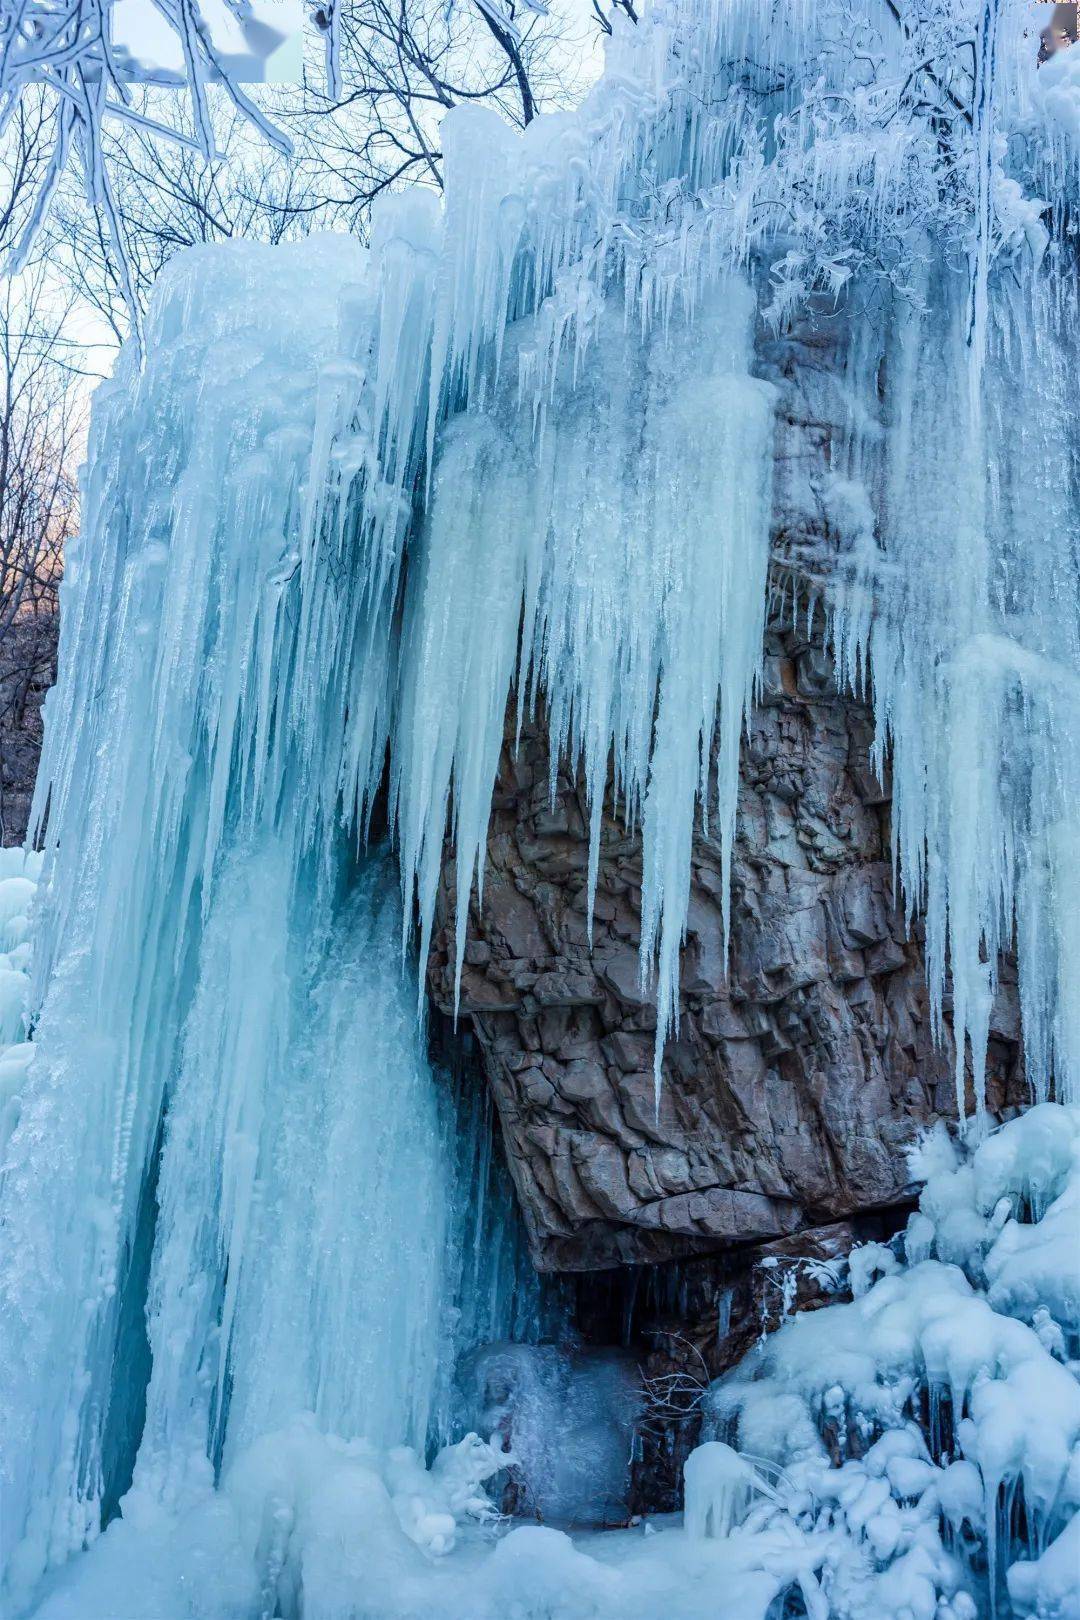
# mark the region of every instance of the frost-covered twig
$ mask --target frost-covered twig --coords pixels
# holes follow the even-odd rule
[[[207,161],[217,155],[207,89],[217,83],[245,122],[277,151],[289,155],[292,142],[243,90],[215,48],[197,0],[153,0],[153,6],[179,41],[184,60],[183,77],[192,114],[192,134],[131,107],[130,85],[141,76],[112,39],[113,0],[0,0],[0,137],[5,133],[25,97],[38,93],[52,109],[52,148],[24,223],[8,259],[8,270],[19,271],[27,262],[50,211],[61,180],[77,155],[88,202],[102,214],[136,337],[139,331],[139,313],[126,241],[101,140],[106,118],[125,122],[159,140],[197,149]],[[333,86],[338,78],[336,6],[332,6],[327,51],[328,76]]]
[[[662,1428],[685,1419],[700,1408],[709,1391],[711,1379],[707,1364],[699,1348],[681,1335],[673,1334],[669,1338],[688,1349],[700,1365],[700,1370],[680,1369],[653,1376],[642,1376],[643,1412],[641,1426],[646,1429],[655,1426]]]

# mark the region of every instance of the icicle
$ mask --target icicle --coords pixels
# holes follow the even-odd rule
[[[864,476],[883,485],[879,535],[881,555],[840,585],[835,633],[850,675],[856,655],[867,660],[876,712],[875,769],[892,755],[894,850],[910,915],[924,909],[932,1014],[939,1029],[947,976],[951,981],[958,1103],[963,1117],[968,1057],[980,1114],[984,1058],[997,990],[999,956],[1016,943],[1027,1070],[1037,1096],[1045,1096],[1051,1072],[1062,1097],[1077,1094],[1080,1049],[1069,1010],[1076,1001],[1070,935],[1080,822],[1069,782],[1080,767],[1076,698],[1080,691],[1080,618],[1073,553],[1075,504],[1080,497],[1079,408],[1066,378],[1076,293],[1068,295],[1072,315],[1060,311],[1057,294],[1033,272],[1021,284],[995,286],[979,407],[970,409],[968,348],[955,286],[934,289],[935,316],[900,315],[890,335],[891,429]]]
[[[770,505],[772,388],[749,377],[750,290],[733,280],[722,287],[692,329],[680,326],[642,348],[607,317],[595,332],[588,373],[560,378],[558,405],[538,446],[525,413],[508,436],[506,406],[453,424],[443,438],[430,517],[424,527],[405,614],[406,665],[392,770],[404,869],[419,898],[422,956],[427,947],[451,794],[457,894],[456,970],[460,973],[470,892],[479,876],[491,798],[522,628],[524,678],[549,711],[551,759],[583,773],[590,805],[589,883],[595,890],[600,820],[610,761],[630,812],[643,815],[642,986],[658,953],[657,1086],[665,1038],[676,1017],[679,954],[689,897],[691,848],[696,810],[715,768],[716,826],[725,878],[729,875],[742,727],[761,655]],[[697,362],[693,380],[685,380],[691,349]]]

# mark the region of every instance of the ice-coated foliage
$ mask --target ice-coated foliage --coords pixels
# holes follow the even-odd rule
[[[852,1254],[853,1302],[798,1316],[757,1348],[733,1374],[712,1387],[708,1420],[737,1445],[765,1500],[753,1509],[748,1485],[741,1533],[801,1538],[806,1554],[802,1588],[808,1615],[911,1615],[916,1620],[1012,1612],[1066,1620],[1080,1612],[1074,1553],[1080,1494],[1080,1110],[1044,1103],[987,1138],[971,1156],[959,1155],[942,1130],[924,1144],[914,1169],[926,1180],[919,1209],[896,1244],[869,1246]],[[688,1505],[693,1468],[712,1484],[716,1515],[731,1514],[732,1470],[741,1457],[723,1446],[728,1468],[710,1470],[696,1452],[687,1463]]]
[[[1035,1085],[1068,1096],[1078,1079],[1078,635],[1074,73],[1051,63],[1038,83],[1021,0],[960,4],[657,0],[638,25],[615,28],[604,78],[579,110],[511,132],[489,113],[457,109],[442,126],[448,195],[392,198],[376,218],[370,250],[330,237],[270,250],[235,244],[177,259],[161,278],[140,358],[129,351],[95,403],[80,542],[69,559],[61,655],[35,809],[46,850],[28,1009],[34,1037],[0,1059],[9,1136],[1,1180],[0,1360],[6,1599],[55,1620],[112,1616],[121,1586],[151,1615],[487,1620],[546,1615],[752,1620],[797,1589],[808,1615],[969,1620],[972,1595],[1062,1619],[1076,1484],[1075,1294],[1066,1275],[1074,1117],[1048,1104],[955,1163],[934,1147],[906,1255],[862,1253],[854,1274],[889,1273],[853,1301],[787,1327],[715,1399],[745,1457],[714,1451],[697,1465],[693,1528],[574,1544],[553,1529],[519,1527],[491,1546],[478,1486],[495,1459],[482,1438],[424,1468],[424,1442],[445,1439],[454,1350],[512,1332],[513,1247],[484,1197],[462,1197],[461,1148],[428,1062],[400,952],[417,912],[422,973],[448,830],[455,857],[459,965],[507,714],[543,716],[555,770],[581,772],[591,813],[593,883],[604,791],[643,835],[641,978],[657,995],[657,1081],[674,1012],[694,827],[706,819],[730,861],[740,738],[758,667],[768,568],[774,387],[755,376],[755,334],[794,318],[836,326],[846,424],[816,491],[827,518],[815,558],[844,673],[873,684],[880,770],[891,750],[897,864],[910,910],[924,910],[934,1011],[950,1001],[961,1095],[969,1067],[978,1109],[1001,950],[1017,944],[1026,1055]],[[404,905],[386,855],[358,848],[386,820],[398,853]],[[8,1034],[23,1035],[21,981],[3,1001]]]

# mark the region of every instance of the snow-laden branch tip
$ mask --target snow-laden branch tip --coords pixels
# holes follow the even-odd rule
[[[291,141],[241,88],[226,59],[216,50],[198,0],[151,0],[180,45],[184,62],[183,73],[141,72],[112,34],[114,0],[0,0],[0,137],[5,133],[24,97],[39,92],[54,108],[52,149],[25,220],[7,260],[7,271],[16,272],[26,264],[48,215],[63,176],[77,157],[88,202],[102,214],[138,340],[140,320],[129,259],[101,137],[105,118],[117,119],[139,127],[152,138],[196,149],[207,162],[218,155],[207,92],[210,84],[218,84],[247,124],[281,155],[291,155]],[[150,118],[130,105],[130,84],[146,78],[186,88],[195,137],[176,125]],[[314,15],[326,38],[326,75],[331,96],[340,95],[340,25],[338,0],[326,0]],[[248,0],[229,0],[230,9],[243,17],[249,9]]]

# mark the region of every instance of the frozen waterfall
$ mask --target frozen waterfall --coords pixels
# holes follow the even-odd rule
[[[305,1411],[325,1430],[386,1447],[447,1436],[455,1331],[471,1344],[506,1333],[523,1307],[508,1217],[484,1202],[485,1173],[471,1189],[455,1182],[460,1151],[447,1086],[432,1075],[401,950],[401,905],[392,868],[376,853],[360,861],[334,810],[309,817],[310,749],[342,744],[342,730],[290,733],[286,712],[297,623],[294,581],[320,364],[332,359],[337,285],[357,276],[363,256],[335,242],[284,254],[292,273],[262,282],[263,253],[248,249],[187,265],[158,306],[153,359],[142,374],[129,364],[97,401],[82,550],[68,562],[63,683],[50,698],[49,755],[39,789],[48,802],[50,864],[36,938],[39,994],[31,1076],[22,1092],[4,1170],[5,1529],[9,1587],[20,1600],[43,1572],[92,1537],[133,1479],[137,1500],[189,1502],[237,1452]],[[314,275],[329,297],[324,326],[294,316]]]
[[[981,1139],[983,1065],[1002,952],[1016,948],[1027,1066],[1036,1095],[1072,1101],[1080,1084],[1080,399],[1077,392],[1076,73],[1024,62],[1020,0],[959,7],[982,49],[944,80],[909,62],[927,43],[885,0],[856,24],[839,2],[755,0],[657,0],[637,29],[617,19],[604,78],[580,108],[511,133],[490,111],[454,111],[443,125],[448,193],[387,199],[366,250],[346,238],[192,251],[162,273],[145,333],[145,367],[128,351],[95,401],[80,540],[67,559],[60,682],[50,697],[35,816],[44,845],[26,1029],[17,1029],[27,952],[11,963],[11,1035],[33,1034],[0,1060],[6,1148],[1,1171],[0,1341],[4,1570],[11,1610],[53,1620],[104,1620],[122,1582],[152,1616],[284,1620],[501,1620],[523,1591],[523,1615],[700,1616],[721,1586],[746,1620],[796,1588],[818,1620],[824,1530],[859,1540],[871,1519],[823,1505],[845,1465],[901,1537],[913,1491],[881,1484],[896,1458],[927,1487],[917,1620],[973,1615],[935,1469],[978,1465],[991,1592],[1039,1587],[1002,1571],[1070,1535],[1078,1439],[1038,1478],[1022,1461],[924,1455],[895,1408],[905,1440],[832,1468],[812,1427],[830,1394],[787,1362],[794,1330],[714,1410],[746,1419],[767,1386],[807,1439],[776,1527],[778,1444],[759,1478],[720,1453],[723,1506],[701,1522],[734,1525],[733,1478],[747,1536],[722,1552],[684,1536],[656,1561],[643,1543],[582,1547],[536,1526],[494,1541],[483,1483],[505,1465],[483,1438],[451,1442],[454,1358],[486,1340],[527,1336],[533,1306],[509,1225],[426,1051],[419,1003],[447,835],[453,848],[459,970],[505,726],[540,716],[558,769],[580,774],[591,814],[590,897],[605,799],[643,836],[640,981],[657,1000],[656,1087],[675,1020],[694,828],[709,823],[730,867],[741,736],[758,678],[770,561],[774,421],[783,379],[761,376],[755,340],[799,320],[838,332],[844,427],[806,500],[824,513],[812,573],[847,680],[873,693],[877,770],[892,769],[895,865],[913,927],[925,923],[931,1000]],[[989,1160],[929,1166],[979,1234],[951,1255],[938,1225],[936,1270],[885,1290],[908,1328],[931,1280],[935,1323],[959,1300],[1006,1346],[990,1368],[979,1346],[953,1380],[956,1408],[1018,1367],[1075,1389],[1075,1324],[1050,1291],[981,1308],[1000,1229],[1029,1228],[1033,1194],[1003,1183],[988,1209],[969,1185]],[[914,1404],[936,1376],[921,1340],[873,1347],[860,1395],[892,1354],[910,1360],[887,1394]],[[998,1493],[1022,1477],[1046,1496],[1028,1540],[999,1524]],[[1044,1170],[1048,1199],[1073,1198],[1072,1159]],[[869,1305],[860,1297],[844,1329],[861,1336]]]

